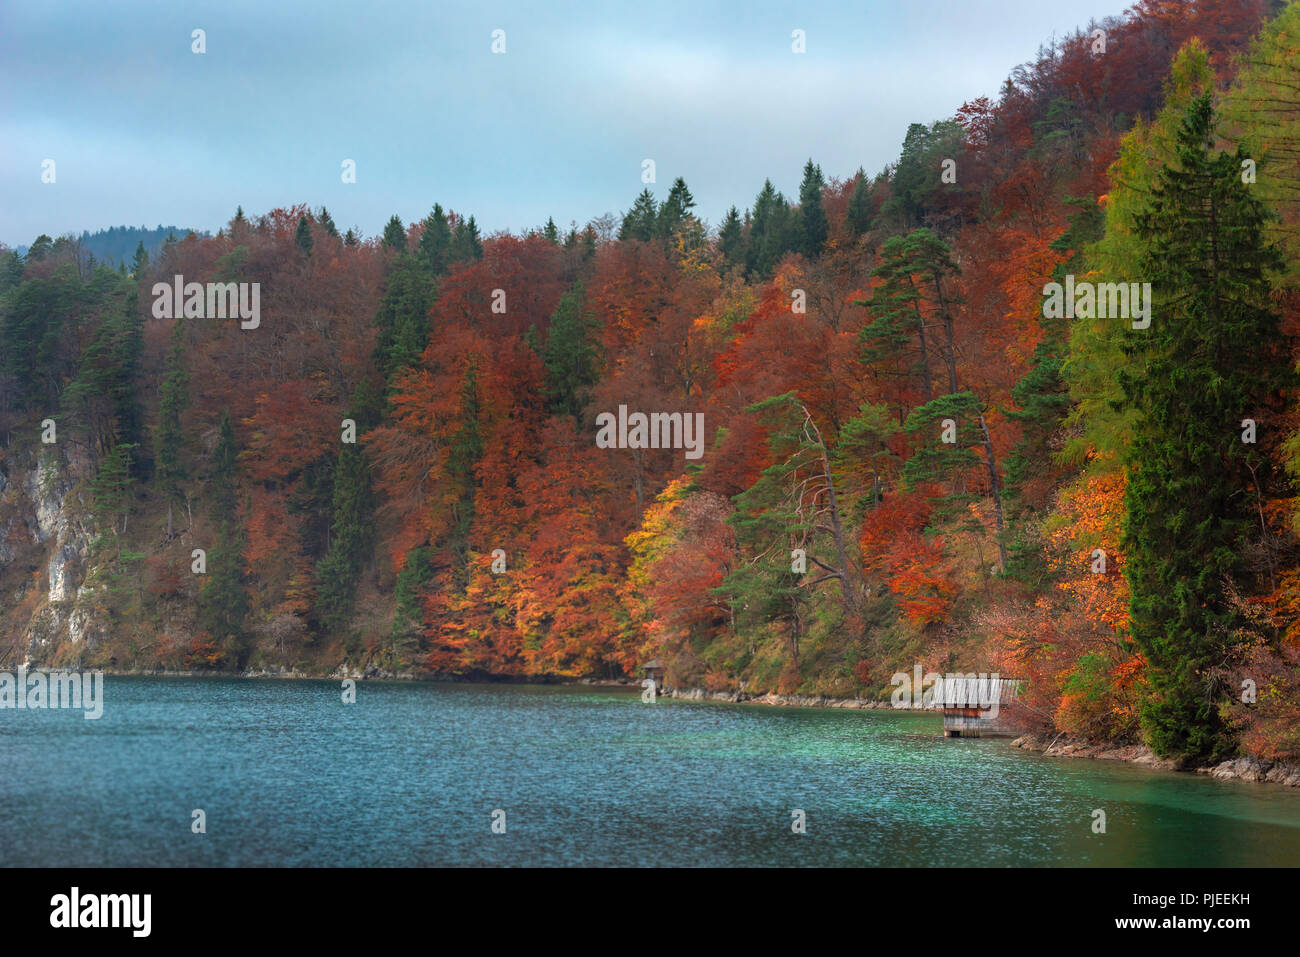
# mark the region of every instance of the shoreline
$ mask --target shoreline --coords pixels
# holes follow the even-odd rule
[[[842,709],[875,710],[892,709],[890,702],[861,698],[837,698],[825,696],[788,695],[770,692],[759,695],[750,695],[744,692],[711,692],[697,688],[666,688],[659,696],[683,700],[698,701],[712,701],[724,703],[765,705],[775,707],[796,707]]]
[[[1049,757],[1083,758],[1126,763],[1155,770],[1207,775],[1217,780],[1234,780],[1255,783],[1270,783],[1300,788],[1300,764],[1268,761],[1252,755],[1241,755],[1211,766],[1184,767],[1174,760],[1158,758],[1147,745],[1139,744],[1120,745],[1080,741],[1059,735],[1049,740],[1030,732],[1015,737],[1010,742],[1011,747]],[[688,700],[790,707],[834,708],[872,710],[893,708],[889,702],[866,699],[844,699],[821,696],[784,695],[773,693],[751,696],[741,692],[707,692],[702,689],[674,689],[665,689],[664,696]],[[906,709],[914,712],[926,709]]]
[[[1251,755],[1240,755],[1211,766],[1185,767],[1173,760],[1158,758],[1147,745],[1085,742],[1059,734],[1050,740],[1034,733],[1024,733],[1010,741],[1010,747],[1048,757],[1079,758],[1127,763],[1154,770],[1207,775],[1215,779],[1275,784],[1300,788],[1300,763],[1267,760]],[[407,672],[392,672],[371,667],[361,670],[340,666],[329,674],[313,674],[286,668],[273,671],[265,669],[216,673],[210,671],[93,669],[113,676],[211,678],[215,677],[338,680],[348,679],[459,684],[527,684],[559,686],[623,688],[634,692],[642,687],[636,680],[602,679],[578,679],[545,675],[523,676],[483,675],[463,676],[422,676]],[[742,691],[709,691],[699,688],[665,687],[660,696],[679,700],[768,706],[860,710],[894,710],[890,702],[872,699],[768,693],[754,696]],[[28,670],[58,670],[40,666]]]
[[[1215,779],[1277,784],[1287,787],[1300,787],[1300,764],[1267,760],[1251,755],[1240,755],[1213,765],[1186,767],[1171,759],[1158,758],[1145,744],[1131,744],[1123,745],[1085,742],[1066,738],[1061,734],[1050,741],[1031,733],[1022,735],[1011,742],[1012,747],[1049,757],[1080,758],[1127,763],[1158,770],[1206,775]]]

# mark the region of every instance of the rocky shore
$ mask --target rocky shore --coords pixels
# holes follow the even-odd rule
[[[1193,768],[1183,767],[1174,761],[1157,757],[1148,746],[1135,744],[1123,745],[1099,744],[1068,740],[1063,737],[1048,739],[1028,733],[1010,742],[1012,747],[1056,757],[1087,758],[1131,763],[1161,770],[1190,771],[1223,780],[1234,780],[1275,783],[1292,787],[1300,787],[1300,764],[1267,761],[1250,755],[1237,757],[1215,765]]]
[[[662,696],[695,701],[713,701],[791,707],[804,707],[858,709],[887,709],[891,707],[888,701],[856,698],[848,699],[816,696],[785,695],[773,693],[754,695],[736,691],[725,692],[721,691],[711,692],[700,689],[665,688]]]

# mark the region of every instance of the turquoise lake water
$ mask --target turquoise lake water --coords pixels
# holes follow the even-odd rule
[[[338,681],[108,677],[102,719],[86,721],[78,711],[0,711],[0,862],[9,866],[829,865],[950,866],[1300,866],[1300,790],[1093,761],[1046,758],[1012,749],[1005,740],[943,739],[938,716],[876,711],[792,709],[665,700],[645,705],[633,691],[562,687],[358,682],[356,704],[343,704]],[[1107,834],[1092,833],[1093,809],[1106,811]],[[193,809],[206,812],[206,834],[191,832]],[[805,812],[806,834],[792,833],[795,809]],[[505,834],[491,830],[496,810],[504,811]]]

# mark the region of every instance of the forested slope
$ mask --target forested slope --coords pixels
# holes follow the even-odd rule
[[[797,197],[765,183],[750,206],[707,228],[684,181],[645,189],[622,218],[483,237],[471,216],[442,209],[369,240],[303,205],[235,217],[213,238],[189,235],[116,270],[91,266],[72,241],[43,238],[0,262],[0,658],[127,668],[377,670],[406,674],[631,676],[646,658],[663,657],[674,685],[886,697],[894,671],[996,671],[1029,679],[1029,704],[1041,726],[1093,739],[1148,740],[1162,753],[1203,760],[1244,748],[1271,757],[1300,750],[1297,501],[1300,447],[1294,383],[1300,184],[1300,7],[1256,0],[1150,1],[1044,49],[994,96],[970,99],[954,117],[909,128],[897,163],[876,175],[806,165]],[[154,285],[183,282],[259,284],[260,321],[164,314]],[[634,412],[704,416],[701,455],[637,441]],[[1051,301],[1048,284],[1124,284],[1131,314]],[[603,415],[623,408],[628,442],[597,442]]]

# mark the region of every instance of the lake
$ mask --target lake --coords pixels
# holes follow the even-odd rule
[[[102,719],[85,721],[80,711],[0,711],[0,849],[8,866],[278,866],[579,865],[1198,866],[1300,865],[1300,790],[1094,761],[1046,758],[1012,749],[1005,739],[944,739],[939,716],[888,711],[794,709],[671,700],[645,705],[635,691],[576,687],[358,681],[354,704],[342,703],[340,681],[107,676]],[[1094,808],[1106,812],[1106,834],[1092,833]],[[204,811],[206,834],[191,831],[194,810]],[[794,811],[802,811],[807,833],[793,833]]]

